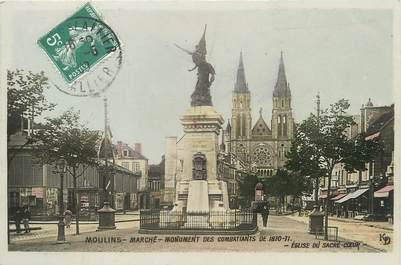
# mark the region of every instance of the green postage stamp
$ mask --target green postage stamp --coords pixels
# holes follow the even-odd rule
[[[62,22],[38,40],[38,44],[47,54],[62,75],[65,81],[70,84],[77,80],[105,58],[111,53],[116,51],[120,44],[118,39],[110,27],[103,22],[101,17],[91,5],[90,3],[86,3],[85,5],[70,17]]]

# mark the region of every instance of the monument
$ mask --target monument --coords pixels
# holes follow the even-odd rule
[[[197,69],[197,80],[194,91],[191,96],[191,106],[180,118],[181,123],[185,134],[181,140],[178,153],[179,169],[178,176],[175,180],[175,201],[172,213],[177,212],[184,213],[186,217],[185,225],[191,224],[191,228],[196,224],[196,228],[202,228],[210,224],[208,217],[210,212],[225,212],[229,209],[227,187],[226,182],[217,179],[218,136],[222,125],[224,121],[222,117],[213,107],[210,92],[210,88],[214,80],[215,71],[212,65],[206,61],[206,25],[204,32],[198,44],[193,52],[187,50],[177,46],[192,56],[192,60],[195,65],[190,71]]]
[[[213,67],[206,59],[206,26],[203,34],[194,51],[187,50],[177,45],[176,46],[190,55],[195,66],[189,72],[197,70],[197,80],[194,91],[191,96],[191,103],[189,108],[180,118],[184,133],[181,138],[171,136],[166,138],[165,163],[165,186],[162,202],[165,206],[162,210],[154,209],[145,209],[140,211],[140,233],[193,233],[198,234],[219,233],[246,234],[255,233],[257,229],[255,214],[249,209],[230,209],[228,195],[227,183],[219,178],[217,172],[217,159],[219,151],[218,137],[224,121],[221,115],[213,107],[210,88],[214,80],[215,72]]]

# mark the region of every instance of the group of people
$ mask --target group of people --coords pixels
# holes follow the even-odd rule
[[[29,233],[31,231],[29,223],[31,219],[31,212],[28,206],[24,206],[23,208],[19,207],[16,208],[14,218],[16,229],[16,233],[21,233],[21,220],[24,226],[25,233]],[[71,228],[70,227],[72,220],[72,213],[71,211],[67,209],[63,214],[64,218],[64,223],[66,227],[67,228]]]
[[[28,206],[24,206],[23,208],[17,207],[15,214],[15,217],[16,233],[20,233],[21,231],[21,221],[23,222],[25,233],[29,233],[30,231],[30,229],[29,222],[31,218],[31,214],[30,210]]]

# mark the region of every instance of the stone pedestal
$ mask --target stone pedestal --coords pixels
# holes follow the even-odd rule
[[[221,115],[211,106],[196,106],[191,108],[180,118],[184,131],[185,135],[182,139],[182,172],[180,181],[177,181],[175,210],[180,211],[186,211],[190,215],[194,213],[207,214],[211,211],[229,210],[227,187],[226,183],[217,179],[217,155],[219,151],[218,140],[218,136],[224,121]],[[206,159],[206,178],[200,180],[195,178],[194,173],[197,169],[194,166],[194,155],[201,154]]]
[[[308,232],[311,234],[319,234],[323,232],[324,217],[324,213],[320,212],[318,207],[316,206],[315,206],[313,211],[312,212],[309,216],[309,227]]]
[[[110,206],[109,202],[104,202],[104,205],[102,209],[98,210],[99,218],[99,225],[97,230],[107,230],[116,229],[115,222],[115,212],[117,211],[110,207]]]
[[[192,162],[194,154],[200,152],[206,156],[207,164],[207,180],[217,180],[217,155],[219,150],[218,143],[218,136],[224,120],[220,114],[216,112],[212,106],[199,106],[197,107],[192,107],[180,118],[185,134],[183,146],[184,153],[183,170],[183,174],[188,180],[192,180]]]
[[[187,213],[190,214],[194,213],[197,214],[205,214],[209,213],[209,200],[208,185],[207,181],[203,180],[193,180],[189,182],[188,196],[187,205]]]

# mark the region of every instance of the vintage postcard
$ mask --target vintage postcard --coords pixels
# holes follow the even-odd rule
[[[399,264],[400,150],[400,47],[401,26],[399,1],[340,2],[257,2],[21,1],[0,1],[1,169],[1,264],[245,264]]]

